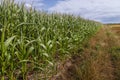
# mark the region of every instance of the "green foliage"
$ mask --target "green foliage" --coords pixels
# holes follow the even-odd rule
[[[18,75],[22,75],[22,79],[25,80],[27,75],[27,73],[30,69],[29,68],[28,70],[27,65],[31,65],[33,71],[35,67],[36,68],[40,70],[48,65],[49,65],[53,66],[54,60],[56,54],[62,58],[64,58],[65,55],[69,55],[79,50],[83,43],[88,40],[91,36],[95,34],[102,24],[88,20],[85,20],[79,17],[76,17],[72,15],[53,13],[49,14],[51,13],[42,12],[34,10],[35,9],[29,10],[25,9],[24,4],[20,4],[22,5],[20,6],[14,3],[14,1],[4,0],[1,2],[0,9],[0,40],[1,38],[0,47],[0,78],[3,80],[7,77],[12,80],[12,79],[16,79],[16,75],[15,70],[19,71]]]

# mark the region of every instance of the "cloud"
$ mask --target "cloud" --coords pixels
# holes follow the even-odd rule
[[[112,1],[108,0],[64,0],[62,1],[58,1],[57,4],[56,4],[52,7],[48,9],[48,10],[52,12],[56,11],[54,12],[68,13],[73,14],[80,15],[85,18],[91,19],[104,22],[105,21],[101,18],[106,18],[106,20],[111,17],[111,18],[116,16],[120,16],[120,4],[119,6],[120,0],[110,0]],[[120,20],[120,19],[118,20],[119,22]]]
[[[44,8],[45,4],[44,5],[43,0],[15,0],[16,3],[25,3],[26,8],[28,5],[28,7],[33,6],[31,7],[35,8],[39,10],[42,10]]]

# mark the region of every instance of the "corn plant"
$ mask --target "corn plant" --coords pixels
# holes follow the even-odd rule
[[[13,2],[15,1],[6,0],[2,0],[0,6],[0,56],[0,79],[5,80],[5,78],[14,79],[19,79],[21,75],[23,80],[27,80],[27,75],[29,72],[28,66],[32,66],[31,71],[35,72],[36,67],[39,73],[39,71],[44,72],[44,71],[47,66],[53,67],[56,61],[56,58],[60,59],[64,59],[66,57],[64,56],[72,55],[77,52],[78,52],[84,42],[88,41],[91,36],[93,35],[100,29],[101,25],[100,23],[93,21],[82,19],[81,17],[72,15],[56,13],[49,13],[42,11],[38,11],[34,9],[30,11],[25,8],[23,3],[19,5]],[[9,74],[5,73],[9,70]],[[17,74],[16,71],[20,71]],[[15,76],[18,75],[17,77]]]

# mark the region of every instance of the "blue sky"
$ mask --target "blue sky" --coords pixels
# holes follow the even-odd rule
[[[25,5],[31,4],[32,6],[33,7],[34,7],[39,10],[44,10],[50,12],[56,12],[65,13],[77,15],[81,15],[80,16],[85,18],[88,19],[99,21],[105,23],[120,23],[120,0],[15,0],[16,2],[20,1],[18,2],[24,2],[27,4]]]

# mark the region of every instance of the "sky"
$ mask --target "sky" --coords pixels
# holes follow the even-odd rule
[[[120,0],[14,0],[17,2],[25,2],[25,3],[27,7],[29,6],[30,8],[30,5],[38,10],[44,10],[48,12],[55,12],[66,13],[71,14],[78,15],[86,19],[94,20],[104,23],[120,23]]]

